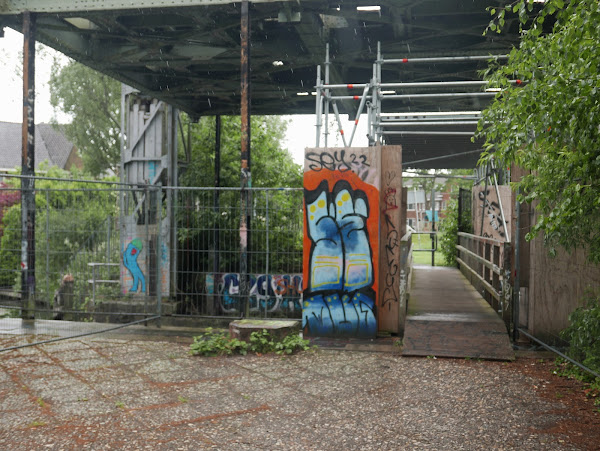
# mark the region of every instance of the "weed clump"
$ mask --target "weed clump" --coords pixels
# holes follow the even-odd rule
[[[190,352],[192,355],[213,356],[229,356],[235,354],[245,355],[249,352],[253,352],[259,354],[275,353],[279,355],[288,355],[298,351],[305,351],[311,348],[308,340],[304,340],[298,335],[289,335],[281,339],[276,339],[265,329],[253,332],[250,336],[249,342],[230,337],[225,332],[219,331],[215,331],[210,327],[206,332],[199,336],[194,337],[194,341],[191,346]]]

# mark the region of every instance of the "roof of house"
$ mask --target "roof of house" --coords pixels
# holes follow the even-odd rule
[[[40,163],[47,160],[50,166],[57,166],[64,169],[74,146],[61,132],[56,130],[51,124],[36,124],[35,131],[35,167],[38,168]],[[0,168],[5,169],[10,169],[21,166],[22,144],[22,132],[21,123],[0,122]]]

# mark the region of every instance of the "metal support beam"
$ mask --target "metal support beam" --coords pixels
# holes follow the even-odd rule
[[[240,227],[240,294],[244,304],[244,316],[249,316],[249,294],[250,290],[249,277],[249,268],[250,222],[251,202],[250,198],[251,178],[251,151],[250,147],[251,139],[250,86],[250,31],[249,0],[243,0],[241,4],[241,128],[241,204]]]
[[[518,188],[515,198],[515,215],[516,219],[514,241],[514,261],[513,308],[513,335],[512,337],[515,342],[519,339],[520,315],[520,261],[521,255],[520,244],[521,214],[521,204],[519,200],[520,190]]]
[[[21,264],[22,272],[21,285],[23,306],[22,315],[24,319],[33,319],[35,304],[35,181],[32,177],[35,175],[35,123],[34,118],[35,96],[35,15],[28,11],[23,14],[23,32],[24,40],[23,63],[23,111],[22,134],[22,173],[25,177],[21,179]]]
[[[341,135],[344,147],[348,147],[344,133],[343,126],[339,113],[338,106],[337,108],[337,103],[333,100],[332,105],[336,119],[338,124],[338,128],[340,135]]]

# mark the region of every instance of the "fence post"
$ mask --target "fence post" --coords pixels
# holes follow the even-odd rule
[[[21,315],[23,319],[35,319],[35,224],[36,220],[35,191],[35,148],[35,123],[34,119],[35,103],[35,55],[36,15],[26,10],[23,15],[23,35],[24,39],[23,60],[23,110],[22,133],[22,175],[27,177],[21,178],[21,276],[22,308]]]
[[[146,254],[145,258],[146,266],[146,271],[148,275],[148,281],[144,295],[144,310],[147,314],[148,310],[150,290],[150,273],[151,266],[150,255],[150,246],[149,223],[149,189],[147,185],[143,192],[143,216],[145,228],[145,242]],[[144,325],[146,326],[149,324],[145,321]]]
[[[435,177],[433,177],[433,180],[431,196],[431,238],[432,244],[431,263],[431,267],[435,266],[435,250],[436,246],[435,239],[435,222],[436,224],[435,217]]]
[[[52,299],[50,292],[49,285],[49,192],[50,191],[46,190],[46,295],[47,299]]]
[[[265,191],[266,199],[266,261],[265,276],[267,285],[265,295],[267,298],[269,295],[269,236],[269,191]],[[265,302],[265,319],[267,318],[268,302]]]
[[[511,243],[506,241],[503,245],[503,271],[502,296],[502,301],[503,307],[506,303],[506,308],[503,308],[502,316],[510,332],[510,327],[514,306],[512,292],[512,278],[511,255]],[[518,323],[514,322],[513,327],[515,331],[518,327]]]
[[[511,274],[514,274],[513,292],[512,294],[513,318],[513,341],[517,341],[519,338],[520,310],[520,255],[521,257],[520,244],[521,216],[521,204],[519,200],[520,189],[516,192],[515,209],[516,222],[515,227],[515,232],[513,236],[514,244],[514,273],[513,273],[511,268]]]
[[[157,230],[156,249],[156,298],[157,302],[156,309],[156,315],[158,316],[157,323],[157,327],[161,328],[162,304],[162,286],[161,255],[162,257],[161,248],[161,236],[162,214],[162,207],[157,203],[162,202],[162,196],[158,196],[158,192],[155,205],[157,210],[156,213]]]
[[[241,85],[241,201],[240,228],[240,297],[244,305],[244,316],[249,317],[249,295],[250,291],[249,280],[249,254],[251,241],[250,232],[250,213],[251,203],[249,189],[252,185],[251,180],[251,124],[250,101],[250,25],[249,4],[248,0],[242,0],[241,7]]]
[[[107,242],[106,259],[106,263],[110,263],[110,246],[111,238],[110,240],[111,234],[111,227],[112,217],[108,215],[107,222]]]

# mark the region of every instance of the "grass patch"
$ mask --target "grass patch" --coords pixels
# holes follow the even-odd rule
[[[432,243],[429,235],[420,235],[412,234],[413,254],[413,265],[424,265],[431,266],[431,252],[415,252],[415,249],[432,249]],[[435,266],[448,266],[445,262],[444,257],[440,251],[437,250],[434,257]],[[438,233],[438,240],[440,237]],[[439,250],[439,242],[438,244],[438,248]]]

